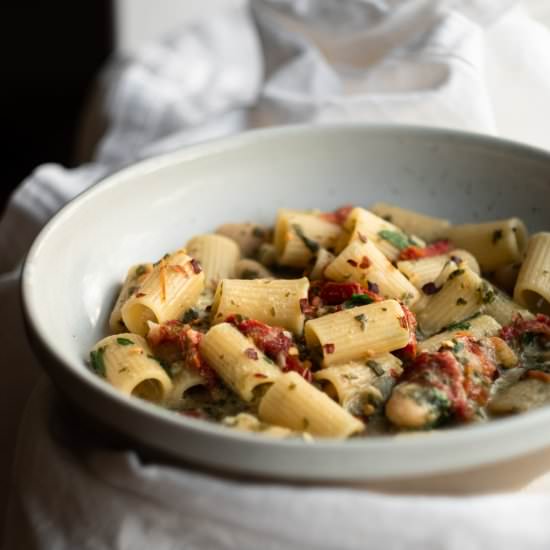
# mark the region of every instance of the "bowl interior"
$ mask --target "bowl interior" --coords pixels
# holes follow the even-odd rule
[[[130,264],[158,259],[166,252],[182,246],[192,235],[212,230],[223,222],[246,221],[272,223],[278,207],[333,209],[347,203],[364,205],[383,200],[458,222],[496,219],[509,216],[523,217],[532,232],[545,228],[550,186],[550,158],[537,150],[484,138],[443,131],[402,128],[330,127],[282,129],[254,132],[231,139],[207,144],[140,163],[108,178],[63,209],[47,226],[30,251],[23,275],[23,298],[29,322],[62,367],[92,385],[98,382],[84,365],[90,347],[107,332],[107,320],[119,286]]]

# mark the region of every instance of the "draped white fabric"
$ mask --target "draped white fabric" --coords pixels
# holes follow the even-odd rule
[[[113,64],[103,75],[108,128],[92,162],[71,171],[54,164],[38,167],[16,191],[0,223],[0,301],[7,306],[6,318],[15,320],[11,327],[0,326],[0,340],[7,365],[22,365],[7,372],[9,398],[0,403],[0,416],[14,414],[34,375],[16,299],[18,266],[38,230],[62,204],[110,172],[143,157],[254,127],[309,122],[389,122],[450,127],[499,135],[550,148],[550,32],[509,0],[254,0],[251,11],[232,10],[174,30],[164,39],[148,44],[131,59]],[[16,473],[17,492],[8,526],[9,548],[78,549],[205,548],[211,549],[346,548],[380,547],[387,548],[550,548],[550,529],[546,520],[550,507],[550,496],[516,495],[463,499],[382,496],[365,491],[333,488],[279,486],[230,481],[167,466],[142,464],[134,453],[109,451],[92,441],[75,449],[62,434],[70,429],[49,410],[54,399],[48,386],[42,386],[31,401],[21,430]]]

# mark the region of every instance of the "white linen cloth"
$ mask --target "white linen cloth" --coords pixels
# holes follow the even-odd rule
[[[13,324],[0,323],[0,338],[7,374],[7,397],[0,402],[0,418],[18,416],[22,398],[36,375],[23,333],[16,294],[18,265],[37,231],[61,205],[111,171],[145,156],[252,127],[301,122],[393,122],[451,127],[506,136],[550,148],[550,33],[510,0],[254,0],[252,18],[246,10],[233,11],[177,29],[165,39],[145,46],[134,58],[114,65],[104,74],[104,104],[109,126],[92,162],[72,171],[52,164],[39,167],[14,194],[0,223],[0,301],[6,307],[5,318],[14,319]],[[14,495],[7,531],[6,549],[92,549],[191,548],[223,549],[334,548],[454,548],[548,548],[550,544],[550,496],[515,495],[458,499],[384,496],[360,490],[235,482],[166,465],[144,465],[133,451],[110,451],[89,440],[83,449],[50,409],[53,399],[48,385],[39,388],[30,402],[20,433]],[[6,424],[0,437],[7,438],[14,430]]]

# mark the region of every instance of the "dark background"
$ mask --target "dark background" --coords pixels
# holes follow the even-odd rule
[[[57,162],[70,167],[75,164],[78,130],[82,111],[99,68],[113,49],[113,11],[111,2],[106,0],[80,1],[57,0],[53,2],[6,2],[2,7],[2,31],[0,35],[0,50],[2,54],[1,115],[0,150],[2,154],[2,176],[0,180],[0,213],[13,189],[39,164],[45,162]]]

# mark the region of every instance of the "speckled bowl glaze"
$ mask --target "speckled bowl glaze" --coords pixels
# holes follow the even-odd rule
[[[380,199],[458,222],[513,216],[523,217],[531,230],[549,229],[550,189],[550,153],[492,138],[447,131],[407,127],[329,126],[280,128],[250,132],[231,138],[207,143],[142,162],[110,176],[68,204],[45,227],[30,250],[22,274],[22,296],[29,333],[40,358],[60,390],[86,414],[136,443],[196,465],[233,474],[305,481],[364,482],[400,487],[412,481],[415,487],[428,490],[429,480],[439,479],[439,490],[463,486],[464,472],[494,472],[517,461],[526,479],[537,469],[525,457],[544,454],[550,445],[550,408],[480,425],[417,435],[310,443],[290,440],[279,441],[233,431],[203,421],[174,414],[136,399],[127,399],[88,370],[85,363],[89,348],[106,333],[106,322],[118,286],[130,264],[155,258],[182,245],[191,235],[211,230],[222,222],[249,220],[271,224],[277,207],[332,209],[345,203],[367,205]]]

